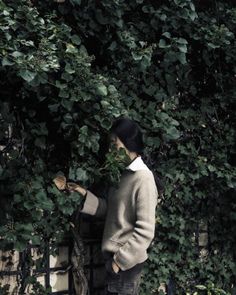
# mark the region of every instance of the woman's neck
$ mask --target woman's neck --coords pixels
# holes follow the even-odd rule
[[[136,152],[129,152],[128,157],[129,155],[130,160],[132,161],[139,156]]]

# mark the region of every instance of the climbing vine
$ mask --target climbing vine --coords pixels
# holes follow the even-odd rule
[[[193,294],[199,285],[204,287],[199,292],[206,292],[204,288],[224,290],[231,293],[235,286],[236,266],[235,261],[236,224],[235,181],[236,171],[235,127],[236,23],[236,8],[232,1],[205,1],[183,0],[164,1],[120,0],[85,1],[69,0],[63,2],[30,0],[10,1],[0,0],[0,94],[0,155],[0,226],[1,248],[23,250],[30,242],[43,248],[49,242],[56,246],[70,229],[70,221],[80,202],[79,194],[65,194],[56,189],[51,179],[59,172],[91,189],[105,175],[116,181],[119,170],[99,169],[103,167],[115,167],[106,163],[113,163],[107,154],[109,149],[108,136],[112,121],[121,115],[126,115],[136,120],[143,130],[146,145],[144,159],[164,182],[165,192],[161,198],[157,213],[156,237],[149,251],[150,256],[145,271],[145,279],[142,283],[142,294],[162,294],[158,289],[161,283],[172,286],[178,294]],[[206,255],[202,255],[198,239],[198,233],[202,223],[207,229]]]

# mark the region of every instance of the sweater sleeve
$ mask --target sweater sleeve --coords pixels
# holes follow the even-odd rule
[[[113,259],[122,270],[126,270],[132,267],[141,262],[145,256],[147,257],[146,251],[154,237],[155,229],[155,214],[158,194],[154,179],[150,178],[146,179],[142,179],[138,189],[136,193],[136,220],[132,236],[130,238],[124,245],[120,247],[118,251],[114,254]]]
[[[107,207],[107,203],[105,199],[101,198],[99,198],[92,193],[88,189],[87,192],[84,203],[83,202],[83,207],[80,211],[80,212],[95,216],[99,217],[103,217],[106,215]]]

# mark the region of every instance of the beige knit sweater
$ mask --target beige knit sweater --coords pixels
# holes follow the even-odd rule
[[[144,163],[139,155],[127,168],[122,174],[121,179],[117,188],[110,188],[107,200],[97,197],[88,190],[84,205],[81,212],[97,216],[106,216],[102,244],[102,251],[106,257],[106,253],[114,253],[113,258],[121,270],[127,270],[139,263],[144,262],[147,258],[147,250],[154,236],[155,224],[155,210],[157,203],[157,199],[158,195],[153,174]]]

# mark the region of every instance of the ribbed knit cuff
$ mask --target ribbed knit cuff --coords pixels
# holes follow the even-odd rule
[[[148,258],[146,250],[138,255],[138,257],[133,256],[131,252],[131,254],[127,253],[126,254],[125,256],[122,255],[119,250],[114,254],[113,259],[118,266],[123,271],[127,270],[135,266],[135,265],[143,262]]]
[[[118,265],[121,270],[123,270],[123,271],[128,269],[132,267],[133,266],[129,266],[127,263],[127,261],[121,259],[123,258],[119,257],[116,253],[113,257],[113,259],[117,265]]]
[[[92,193],[88,190],[87,191],[85,198],[85,199],[82,210],[79,212],[85,213],[91,215],[95,215],[98,208],[99,202],[98,198]]]
[[[121,265],[118,260],[115,254],[113,257],[114,262],[118,265],[121,270],[125,270],[124,266]]]

